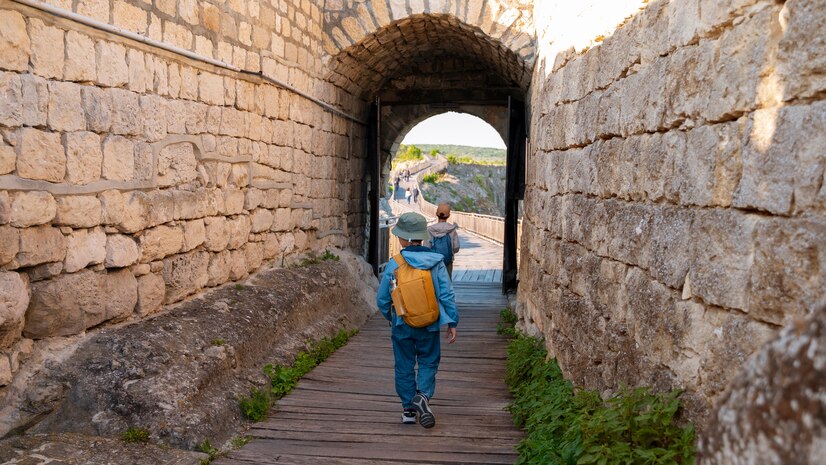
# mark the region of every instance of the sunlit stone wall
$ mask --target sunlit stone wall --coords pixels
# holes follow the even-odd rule
[[[541,334],[566,373],[578,384],[609,391],[623,384],[684,388],[688,416],[703,425],[711,408],[747,358],[784,325],[811,312],[826,288],[826,151],[826,82],[823,31],[826,9],[823,1],[718,0],[574,2],[543,0],[536,3],[537,60],[532,83],[531,152],[529,156],[518,302],[525,329]]]

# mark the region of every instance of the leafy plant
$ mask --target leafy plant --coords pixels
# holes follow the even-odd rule
[[[310,251],[307,255],[298,262],[290,266],[292,267],[305,267],[313,265],[319,264],[324,261],[340,261],[340,257],[336,255],[328,250],[325,250],[324,254],[319,255],[314,251]]]
[[[513,338],[517,336],[515,325],[518,320],[517,315],[509,308],[504,308],[500,313],[500,321],[497,325],[497,333],[508,337]]]
[[[223,454],[220,450],[211,445],[210,441],[206,438],[202,443],[198,445],[198,450],[208,455],[207,459],[202,459],[199,463],[202,465],[206,465],[210,464],[213,460]]]
[[[326,337],[316,341],[307,341],[308,350],[299,352],[291,365],[269,364],[264,367],[263,371],[270,381],[270,389],[262,390],[254,389],[249,397],[242,398],[239,402],[243,415],[250,420],[259,421],[264,418],[274,402],[292,391],[303,376],[325,360],[337,350],[345,345],[350,338],[356,334],[359,330],[341,330],[331,338]]]
[[[129,427],[126,431],[122,433],[121,438],[124,442],[135,443],[144,443],[148,442],[150,437],[150,433],[147,429],[143,428],[135,427]]]
[[[245,435],[243,436],[239,436],[233,437],[231,441],[231,445],[233,449],[239,449],[253,440],[253,436]]]
[[[253,421],[259,421],[265,418],[267,413],[272,405],[272,401],[268,392],[269,391],[263,390],[253,389],[249,397],[242,397],[239,401],[239,406],[244,417]]]
[[[577,388],[564,378],[555,358],[546,362],[547,353],[541,341],[520,334],[509,344],[506,381],[515,399],[509,407],[515,423],[526,430],[527,435],[517,448],[520,453],[519,464],[605,465],[609,464],[652,465],[686,465],[694,462],[694,430],[692,425],[679,426],[675,419],[680,407],[678,390],[654,395],[647,386],[633,389],[624,387],[605,401],[596,391]]]
[[[427,183],[434,184],[434,185],[442,181],[444,175],[440,173],[430,173],[423,175],[422,180],[423,183]]]
[[[219,347],[225,345],[225,340],[221,338],[216,338],[210,343],[214,346],[218,346]]]

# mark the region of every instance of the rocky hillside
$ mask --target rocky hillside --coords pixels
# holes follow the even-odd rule
[[[449,165],[447,172],[438,176],[426,177],[421,186],[424,198],[430,202],[437,204],[444,201],[450,203],[454,210],[498,216],[504,216],[505,192],[505,166],[500,166],[458,163]]]

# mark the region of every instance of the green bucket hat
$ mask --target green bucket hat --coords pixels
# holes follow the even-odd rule
[[[423,241],[428,239],[427,224],[425,217],[420,214],[413,212],[407,212],[400,216],[395,226],[391,231],[397,237],[410,241]]]

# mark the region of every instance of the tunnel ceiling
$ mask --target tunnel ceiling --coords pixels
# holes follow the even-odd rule
[[[530,78],[529,65],[515,53],[477,29],[467,25],[449,15],[416,15],[395,22],[382,28],[338,54],[332,63],[332,82],[357,97],[367,99],[376,94],[393,80],[408,79],[419,73],[433,73],[439,70],[438,62],[450,60],[452,64],[450,81],[456,82],[457,73],[465,72],[465,77],[477,79],[481,70],[486,70],[490,81],[500,87],[512,87],[526,91]],[[449,87],[448,83],[434,82],[431,76],[429,87]]]

